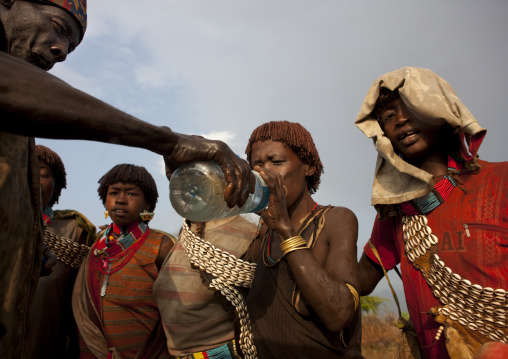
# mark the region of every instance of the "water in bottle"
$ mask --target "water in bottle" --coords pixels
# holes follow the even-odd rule
[[[216,163],[212,161],[197,161],[180,166],[172,175],[170,182],[170,200],[172,205],[178,214],[187,219],[194,222],[205,222],[244,213],[257,212],[265,208],[269,201],[269,190],[265,182],[257,172],[253,171],[256,180],[256,184],[254,193],[249,195],[248,199],[244,206],[229,208],[224,199],[224,194],[226,183],[221,167]]]

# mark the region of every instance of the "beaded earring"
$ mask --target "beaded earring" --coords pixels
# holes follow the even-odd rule
[[[105,218],[108,218],[109,214],[110,213],[106,210],[105,209],[104,214]]]
[[[143,221],[148,221],[153,219],[154,215],[154,213],[153,212],[149,212],[146,210],[144,210],[141,214],[140,212],[140,216]]]

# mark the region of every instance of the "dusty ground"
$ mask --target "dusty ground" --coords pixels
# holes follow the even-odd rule
[[[392,313],[380,315],[362,313],[362,355],[368,359],[392,359],[397,349],[401,334],[400,330],[395,327],[394,325],[396,318]]]

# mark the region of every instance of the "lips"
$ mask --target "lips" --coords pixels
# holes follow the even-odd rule
[[[110,212],[112,212],[116,215],[120,216],[124,216],[124,215],[128,214],[128,211],[127,211],[123,209],[114,209]]]
[[[46,71],[50,70],[54,65],[56,63],[52,60],[47,58],[43,55],[39,53],[33,53],[31,54],[27,60],[27,61],[40,68]]]
[[[406,146],[412,145],[417,139],[417,135],[420,131],[412,129],[408,130],[410,131],[406,131],[401,135],[400,135],[398,139],[400,143]]]

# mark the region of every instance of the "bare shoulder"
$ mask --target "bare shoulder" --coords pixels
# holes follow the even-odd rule
[[[338,206],[330,208],[325,215],[327,221],[329,220],[336,224],[358,226],[358,221],[356,215],[350,209],[345,207]]]
[[[326,216],[325,228],[328,240],[331,244],[332,242],[339,243],[346,246],[356,246],[358,231],[358,221],[356,215],[349,208],[339,206],[333,207],[326,213]]]
[[[346,207],[338,206],[334,206],[330,208],[330,209],[327,213],[327,215],[333,215],[346,216],[354,218],[356,221],[356,216],[353,211]]]

